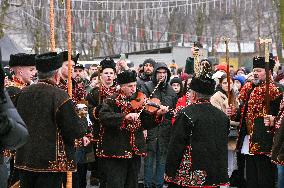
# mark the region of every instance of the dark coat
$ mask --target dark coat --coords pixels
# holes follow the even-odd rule
[[[100,136],[98,144],[97,152],[96,153],[98,157],[103,158],[131,158],[135,155],[144,156],[146,155],[146,150],[145,139],[143,134],[143,130],[150,128],[155,125],[150,124],[155,121],[155,116],[149,114],[145,112],[141,112],[140,118],[142,126],[135,131],[131,132],[125,129],[121,128],[125,115],[122,111],[116,104],[115,100],[118,95],[119,94],[115,94],[104,101],[100,110],[99,116],[102,127],[100,131]]]
[[[170,72],[166,65],[164,64],[157,64],[154,70],[153,78],[151,82],[146,82],[143,86],[142,84],[141,91],[148,97],[149,97],[157,84],[156,75],[158,69],[162,68],[166,69],[168,73],[166,82],[160,84],[160,85],[157,89],[152,96],[152,98],[158,98],[161,102],[162,105],[170,107],[168,108],[170,109],[174,109],[176,105],[177,99],[177,95],[169,84],[170,76]],[[148,131],[147,134],[147,149],[151,151],[156,151],[156,143],[159,144],[159,148],[162,154],[162,156],[164,156],[162,160],[165,160],[166,152],[167,152],[167,148],[170,138],[170,134],[171,120],[173,115],[170,111],[169,113],[165,114],[163,121],[158,125],[154,128]]]
[[[184,108],[178,116],[173,126],[172,134],[169,146],[166,165],[166,181],[174,183],[185,187],[196,186],[205,186],[220,185],[228,182],[228,175],[227,171],[228,167],[227,151],[227,147],[229,128],[229,119],[222,111],[218,109],[208,102],[209,103],[197,104],[193,104]],[[197,183],[197,181],[191,181],[190,174],[202,183]]]
[[[278,116],[275,119],[276,124],[275,127],[276,127],[275,134],[273,141],[272,154],[271,158],[272,162],[283,166],[284,164],[284,117],[284,109],[282,109]]]
[[[6,188],[7,186],[7,178],[8,174],[5,163],[4,165],[3,163],[3,150],[6,149],[15,150],[17,149],[27,142],[28,134],[28,132],[26,128],[25,129],[25,124],[19,115],[12,102],[7,92],[5,92],[5,96],[6,100],[5,103],[1,98],[0,101],[0,173],[0,187]]]
[[[150,74],[149,76],[144,73],[142,73],[137,79],[137,88],[140,89],[142,85],[143,85],[147,82],[152,80],[152,76]]]
[[[16,151],[16,158],[15,167],[21,169],[37,172],[45,172],[72,171],[76,169],[76,166],[74,162],[74,154],[75,150],[74,145],[80,145],[80,139],[84,136],[85,132],[81,121],[75,111],[73,103],[66,92],[47,81],[39,81],[38,83],[24,88],[18,97],[17,96],[16,106],[19,113],[25,122],[30,135],[27,143],[21,148]],[[76,143],[74,139],[78,139]]]

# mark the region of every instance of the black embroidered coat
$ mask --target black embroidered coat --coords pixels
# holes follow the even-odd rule
[[[132,132],[124,128],[124,119],[126,115],[120,107],[116,103],[118,94],[114,94],[114,95],[108,98],[103,102],[99,115],[102,128],[100,131],[98,146],[97,150],[96,155],[101,158],[131,158],[135,155],[144,156],[146,155],[146,142],[143,134],[143,130],[156,126],[151,123],[155,121],[156,117],[147,113],[143,111],[140,116],[141,124],[142,124],[139,128]]]
[[[227,150],[227,145],[229,129],[229,119],[223,112],[209,103],[204,103],[202,104],[193,104],[184,108],[179,114],[173,126],[172,134],[169,146],[166,165],[166,181],[174,183],[183,187],[189,187],[196,186],[200,187],[207,186],[216,186],[228,183],[228,175],[227,171],[228,167]]]
[[[38,172],[56,172],[73,171],[77,168],[74,162],[74,154],[75,150],[74,146],[78,146],[81,142],[78,140],[74,143],[75,139],[79,139],[83,137],[85,133],[84,127],[81,123],[80,119],[76,113],[72,102],[68,95],[65,91],[46,81],[43,81],[24,88],[17,98],[16,105],[18,112],[26,124],[28,131],[30,135],[26,144],[16,152],[16,160],[15,167],[20,169]]]

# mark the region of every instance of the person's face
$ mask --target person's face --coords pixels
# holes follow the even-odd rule
[[[265,69],[263,68],[254,68],[253,71],[253,76],[254,74],[253,80],[252,80],[255,85],[259,85],[258,84],[265,81],[266,77]]]
[[[68,76],[68,61],[65,61],[60,69],[61,73],[64,78],[67,78]],[[73,75],[75,63],[74,61],[71,61],[71,71],[72,75]]]
[[[93,73],[98,71],[97,67],[91,66],[89,70],[89,75],[92,75]]]
[[[157,80],[163,82],[165,81],[167,74],[167,70],[162,68],[160,69],[158,69],[157,72],[156,77],[157,75]]]
[[[131,97],[136,91],[137,83],[135,82],[130,82],[132,83],[123,84],[121,85],[121,89],[125,96],[127,97]]]
[[[149,63],[146,63],[144,66],[144,70],[145,74],[150,75],[153,73],[153,69],[154,69],[153,65]]]
[[[237,89],[240,90],[241,86],[241,82],[238,80],[234,80],[234,84]]]
[[[238,70],[237,75],[245,75],[244,71],[242,70]]]
[[[172,85],[171,85],[173,89],[175,92],[176,93],[178,94],[180,91],[181,87],[179,83],[172,83]]]
[[[36,76],[37,71],[35,67],[36,66],[21,66],[23,67],[19,67],[19,73],[21,78],[24,83],[26,83],[30,84],[33,79],[34,81],[35,74]]]
[[[228,83],[227,78],[226,78],[222,80],[221,85],[222,89],[226,92],[228,92]],[[232,90],[233,86],[233,82],[230,78],[230,90]]]
[[[97,86],[98,82],[98,77],[93,77],[90,81],[90,83],[91,87],[95,88]]]
[[[85,75],[84,69],[78,68],[74,68],[73,77],[76,81],[79,81],[83,79],[84,77],[84,73]]]
[[[107,68],[103,69],[101,76],[102,81],[105,85],[110,86],[113,84],[113,80],[115,79],[115,73],[113,69],[111,68]]]

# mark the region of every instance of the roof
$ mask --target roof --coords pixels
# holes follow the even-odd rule
[[[0,40],[0,48],[2,57],[2,61],[5,65],[8,64],[8,63],[10,59],[10,55],[12,54],[21,53],[25,53],[26,51],[22,48],[17,45],[8,35],[4,35]]]

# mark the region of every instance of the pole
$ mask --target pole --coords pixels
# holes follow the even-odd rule
[[[55,52],[55,40],[54,25],[54,0],[50,0],[50,41],[51,51],[54,52]]]
[[[72,79],[71,81],[72,69],[71,59],[72,49],[71,31],[71,0],[66,0],[66,5],[67,23],[67,36],[68,54],[68,93],[70,97],[71,99],[72,97]],[[66,188],[72,188],[72,172],[70,171],[71,172],[67,172],[67,175]]]
[[[231,104],[231,92],[230,94],[231,88],[231,79],[230,70],[229,55],[229,50],[228,45],[230,38],[226,37],[223,37],[224,42],[226,46],[226,61],[227,69],[226,73],[227,71],[227,75],[228,91],[228,106],[232,105]]]

